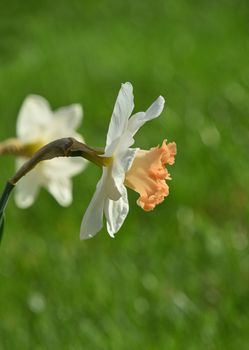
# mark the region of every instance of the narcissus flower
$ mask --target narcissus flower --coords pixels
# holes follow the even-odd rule
[[[96,190],[83,218],[81,226],[81,239],[85,239],[93,237],[103,227],[103,215],[105,215],[108,232],[112,238],[116,232],[120,229],[128,213],[129,209],[126,186],[141,194],[138,203],[144,210],[152,210],[155,206],[163,201],[164,197],[168,195],[168,187],[165,180],[170,179],[170,175],[164,167],[165,164],[173,164],[176,151],[176,147],[175,143],[167,144],[164,140],[161,147],[154,148],[149,151],[144,151],[137,148],[130,148],[134,142],[133,137],[144,123],[159,116],[164,108],[164,98],[160,96],[145,112],[139,112],[131,116],[134,107],[133,96],[133,89],[131,83],[125,83],[121,87],[115,104],[108,131],[104,155],[102,156],[109,160],[109,164],[103,167],[103,173],[101,178],[97,185]]]
[[[17,158],[16,164],[18,169],[40,148],[53,140],[70,136],[82,141],[82,137],[75,131],[80,125],[82,118],[82,107],[78,104],[73,104],[69,106],[60,108],[53,112],[48,103],[43,97],[35,95],[30,95],[24,100],[19,113],[17,121],[17,134],[21,156]],[[72,200],[72,184],[71,177],[79,173],[86,167],[87,160],[78,158],[58,158],[42,162],[18,182],[16,186],[15,199],[17,206],[24,208],[31,206],[36,198],[41,187],[46,188],[61,206],[68,206]]]

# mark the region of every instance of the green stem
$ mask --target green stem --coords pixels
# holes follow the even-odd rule
[[[11,184],[13,183],[7,182],[5,186],[4,190],[0,199],[0,218],[2,218],[4,210],[7,204],[8,200],[9,197],[11,193],[15,186],[15,185]]]
[[[6,207],[8,200],[9,197],[14,187],[14,185],[9,182],[7,182],[5,186],[4,190],[0,199],[0,244],[1,242],[4,229],[4,211]]]

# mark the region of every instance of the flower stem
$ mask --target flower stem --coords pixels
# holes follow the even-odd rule
[[[2,239],[4,228],[4,211],[6,207],[8,200],[9,197],[14,187],[14,185],[9,182],[7,182],[5,186],[4,190],[0,199],[0,244]]]
[[[11,183],[8,181],[5,186],[4,190],[0,199],[0,219],[3,215],[3,213],[8,201],[8,199],[11,193],[15,186],[15,185]]]

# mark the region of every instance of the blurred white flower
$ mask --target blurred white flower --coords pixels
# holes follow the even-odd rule
[[[161,114],[164,106],[164,98],[160,96],[149,108],[146,112],[139,112],[130,117],[134,107],[133,89],[131,83],[124,83],[121,87],[115,104],[108,131],[105,149],[103,156],[111,159],[109,165],[103,167],[103,173],[101,178],[97,185],[95,193],[87,209],[82,221],[80,235],[82,240],[93,237],[103,227],[103,213],[107,222],[107,230],[111,237],[120,229],[128,213],[129,207],[127,196],[127,191],[125,185],[140,193],[141,197],[139,198],[138,203],[143,209],[148,210],[153,209],[155,205],[161,202],[168,193],[164,179],[169,177],[167,171],[162,174],[154,171],[154,163],[158,164],[160,172],[163,165],[167,162],[173,165],[174,157],[176,151],[175,144],[170,144],[168,148],[165,142],[161,148],[154,148],[152,151],[153,155],[148,159],[147,155],[151,155],[151,151],[141,151],[137,148],[129,148],[134,142],[133,137],[139,129],[144,123],[157,117]],[[146,154],[147,169],[144,168],[141,159]]]
[[[73,137],[80,141],[84,139],[75,131],[80,125],[82,118],[82,108],[80,104],[73,104],[69,106],[60,108],[53,112],[50,107],[49,103],[42,97],[37,95],[30,95],[24,100],[19,113],[17,121],[17,135],[18,139],[24,147],[25,151],[25,156],[18,157],[16,163],[18,169],[40,148],[53,140],[65,137]],[[25,208],[31,206],[36,198],[41,187],[46,188],[61,206],[68,206],[72,201],[72,184],[71,177],[79,173],[85,168],[87,161],[81,158],[77,157],[75,158],[58,158],[41,162],[30,172],[17,183],[15,194],[15,200],[18,207]]]

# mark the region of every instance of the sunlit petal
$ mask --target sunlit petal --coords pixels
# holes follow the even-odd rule
[[[124,175],[122,171],[118,171],[118,168],[116,172],[113,169],[113,165],[103,169],[103,173],[106,174],[105,189],[105,194],[107,198],[114,200],[118,200],[121,196],[122,195],[120,187],[122,186],[124,179]]]
[[[129,119],[128,124],[128,129],[132,134],[133,135],[148,121],[158,117],[161,113],[164,107],[165,99],[161,96],[159,96],[155,102],[148,108],[146,112],[140,112],[135,114]]]
[[[62,177],[71,177],[76,175],[83,171],[87,165],[88,162],[84,159],[79,157],[74,157],[76,158],[56,158],[48,161],[44,161],[42,165],[43,165],[43,172],[47,178],[56,179]]]
[[[111,237],[114,237],[114,234],[119,230],[123,223],[128,213],[129,209],[129,207],[127,195],[127,191],[124,185],[123,184],[122,191],[122,195],[120,199],[116,201],[111,200],[107,200],[106,199],[104,211],[105,209],[105,215],[107,223],[107,230]]]
[[[100,180],[97,185],[96,190],[90,203],[84,215],[81,225],[80,234],[80,238],[83,239],[88,239],[96,235],[101,229],[103,225],[103,214],[105,199],[104,191],[104,187],[105,175],[103,174],[101,179]]]
[[[19,112],[17,120],[17,135],[20,140],[27,142],[31,142],[34,140],[39,140],[43,138],[44,131],[48,128],[52,120],[52,113],[49,105],[47,101],[43,97],[36,95],[29,95],[24,101]]]
[[[122,136],[125,131],[127,127],[128,119],[131,114],[134,107],[134,103],[133,90],[131,83],[126,83],[122,85],[118,95],[114,108],[113,112],[109,126],[106,143],[106,147],[105,151],[108,152],[108,147],[112,144],[114,140],[118,139]]]
[[[129,149],[125,152],[124,152],[114,159],[112,166],[108,167],[109,168],[102,170],[107,173],[107,175],[105,187],[105,191],[107,198],[108,198],[115,201],[119,199],[122,195],[124,179],[125,179],[125,174],[130,168],[135,157],[136,153],[138,149]]]
[[[57,201],[61,206],[67,206],[71,204],[72,200],[72,183],[70,178],[64,177],[60,177],[62,178],[53,179],[49,179],[46,185],[45,186],[47,189]]]
[[[16,204],[19,208],[27,208],[31,206],[34,202],[37,196],[39,191],[41,178],[39,176],[39,171],[36,170],[38,169],[34,169],[30,172],[17,183],[15,190],[15,196],[14,196]],[[24,161],[25,160],[20,159],[16,162],[18,163],[19,168]]]
[[[53,121],[51,126],[46,132],[47,138],[51,140],[64,137],[75,137],[76,135],[75,130],[79,127],[82,120],[83,111],[81,105],[79,104],[72,104],[72,105],[65,107],[60,108],[58,109],[54,112]]]

